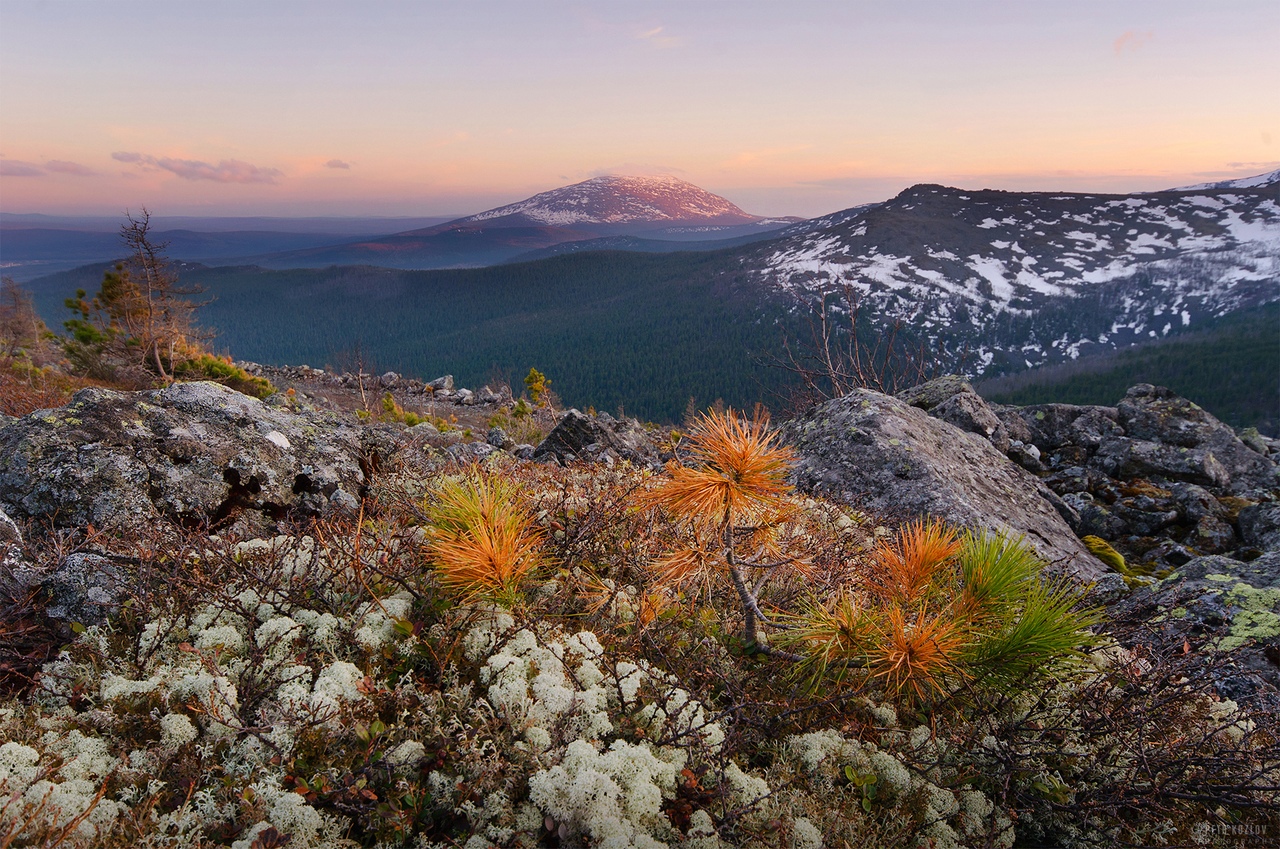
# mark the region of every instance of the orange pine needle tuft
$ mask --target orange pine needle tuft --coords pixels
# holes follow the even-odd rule
[[[918,700],[942,689],[946,679],[959,676],[957,660],[967,638],[954,620],[943,614],[910,622],[901,607],[893,606],[886,611],[882,637],[871,656],[872,677],[884,679],[887,689],[896,694],[911,694]]]
[[[873,587],[885,598],[911,604],[918,600],[929,588],[940,569],[952,561],[962,548],[963,544],[957,532],[938,522],[917,521],[900,528],[896,541],[890,543],[882,542],[875,548],[874,557],[877,572],[872,579]]]
[[[785,479],[789,463],[795,458],[790,449],[776,446],[777,434],[768,430],[766,417],[758,416],[746,423],[730,411],[725,414],[712,413],[701,416],[691,434],[692,454],[701,463],[699,468],[680,466],[672,467],[669,480],[652,492],[646,500],[651,505],[659,505],[678,514],[716,524],[748,521],[766,514],[777,507],[782,496],[791,490]]]
[[[532,518],[521,502],[517,488],[508,481],[478,476],[464,483],[449,482],[441,490],[438,503],[430,511],[432,525],[430,553],[441,586],[464,597],[513,593],[527,574],[543,563],[539,551],[543,537],[532,525]]]

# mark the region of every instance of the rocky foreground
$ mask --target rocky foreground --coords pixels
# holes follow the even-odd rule
[[[1136,385],[1113,407],[1050,404],[1020,408],[989,405],[960,378],[942,378],[892,397],[865,390],[826,402],[780,427],[781,438],[797,453],[791,479],[819,513],[833,505],[873,536],[902,521],[929,515],[959,526],[1022,535],[1054,572],[1075,581],[1110,618],[1127,622],[1132,662],[1164,653],[1202,659],[1211,699],[1266,712],[1280,710],[1280,479],[1276,443],[1253,432],[1238,434],[1195,404],[1156,386]],[[147,392],[82,391],[66,406],[0,422],[0,533],[7,598],[36,604],[42,619],[80,632],[122,616],[132,594],[130,562],[108,539],[163,539],[162,528],[250,546],[299,536],[309,523],[358,523],[385,479],[446,476],[475,463],[522,469],[660,470],[683,452],[679,436],[637,422],[568,410],[539,443],[517,443],[500,427],[468,429],[365,421],[336,409],[323,410],[296,395],[261,402],[214,383],[190,383]],[[990,801],[961,795],[928,808],[946,828],[901,845],[1010,845],[1014,827]],[[703,846],[749,843],[720,820],[698,816],[697,776],[661,793],[672,842]],[[383,378],[385,388],[430,395],[440,407],[507,409],[510,396],[420,384],[405,388],[394,374]],[[520,844],[481,798],[469,803],[475,846]],[[598,832],[569,816],[547,813],[543,837],[553,843],[605,845]],[[777,845],[820,846],[824,835],[809,819],[781,815]],[[268,820],[282,841],[288,815],[268,815],[253,831],[229,830],[226,842],[249,849],[286,844],[263,838]],[[327,667],[303,689],[320,693],[326,675],[356,675],[333,691],[378,687],[349,664]],[[326,812],[345,810],[336,802],[303,781],[296,795]],[[300,824],[301,845],[322,845],[338,825]],[[860,791],[868,813],[876,797],[857,769],[838,785]],[[1066,811],[1072,796],[1048,778],[1038,778],[1046,798]],[[386,628],[408,616],[409,602],[388,602],[381,612]],[[1078,845],[1104,845],[1110,832],[1081,824]],[[189,721],[171,721],[165,745],[198,732]],[[0,753],[0,785],[19,767],[7,762],[34,749]],[[985,832],[966,832],[960,807],[970,803]],[[256,792],[287,807],[295,802],[275,784]],[[77,836],[100,836],[85,823],[109,820],[95,814],[74,827]],[[618,845],[649,845],[636,825]],[[74,710],[81,696],[60,691],[62,710]],[[1043,822],[1023,834],[1067,834]],[[196,654],[216,644],[191,632]],[[460,819],[442,830],[465,834]],[[65,549],[47,540],[79,539]],[[337,387],[341,378],[309,376]],[[0,840],[7,833],[0,798]],[[540,810],[572,808],[562,800]]]

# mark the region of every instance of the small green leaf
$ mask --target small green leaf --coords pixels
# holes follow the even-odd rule
[[[71,622],[69,627],[74,633],[78,634],[82,634],[86,632],[86,627],[82,623],[76,622]]]
[[[852,765],[846,765],[844,768],[844,774],[849,782],[857,784],[857,774]]]

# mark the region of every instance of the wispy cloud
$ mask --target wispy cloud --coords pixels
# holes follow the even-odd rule
[[[15,177],[34,177],[45,176],[45,172],[38,166],[31,163],[6,158],[0,160],[0,176]]]
[[[658,26],[653,28],[636,33],[635,37],[650,44],[655,48],[666,49],[677,47],[683,44],[683,39],[667,34],[664,26]]]
[[[349,170],[351,168],[351,164],[345,161],[336,158],[330,160],[325,163],[325,167],[331,169]]]
[[[1280,161],[1262,161],[1260,162],[1229,162],[1225,164],[1230,168],[1237,169],[1254,169],[1263,170],[1280,168]]]
[[[83,177],[91,177],[98,176],[98,172],[86,166],[73,162],[61,160],[51,160],[45,163],[46,169],[51,172],[59,173]]]
[[[1114,40],[1113,45],[1114,54],[1118,56],[1126,52],[1135,52],[1155,37],[1154,31],[1145,31],[1127,30]]]
[[[216,165],[200,161],[153,156],[134,152],[114,152],[112,158],[123,163],[134,164],[144,168],[166,170],[186,180],[207,180],[220,183],[259,183],[274,184],[283,173],[278,169],[258,166],[238,160],[221,160]]]

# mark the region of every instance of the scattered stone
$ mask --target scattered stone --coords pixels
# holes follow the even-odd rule
[[[1238,515],[1241,537],[1246,544],[1267,551],[1280,551],[1280,502],[1265,502],[1243,508]]]
[[[924,410],[936,418],[943,420],[964,431],[975,433],[987,439],[1002,453],[1009,450],[1011,441],[1005,426],[987,402],[978,395],[965,378],[955,375],[948,375],[925,383],[899,393],[896,397],[910,405]]]
[[[505,449],[513,447],[515,443],[509,436],[504,429],[498,426],[494,426],[489,429],[486,439],[488,444],[500,449]]]
[[[486,442],[471,442],[469,443],[461,443],[449,446],[446,451],[450,458],[460,463],[478,463],[493,454],[500,452],[498,448]]]
[[[454,390],[454,380],[453,375],[444,375],[428,382],[424,385],[430,389],[437,392],[442,390],[449,391]]]

